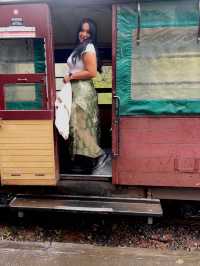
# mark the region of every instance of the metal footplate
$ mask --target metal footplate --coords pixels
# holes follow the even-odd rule
[[[10,208],[20,210],[22,211],[27,210],[50,210],[72,212],[96,213],[113,214],[122,214],[144,216],[152,216],[150,217],[161,216],[163,214],[161,205],[160,200],[154,199],[132,198],[108,197],[81,196],[46,196],[40,197],[29,195],[18,195],[10,202],[9,206]]]

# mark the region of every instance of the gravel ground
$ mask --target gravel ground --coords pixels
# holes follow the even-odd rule
[[[168,217],[154,219],[154,225],[147,225],[147,221],[146,218],[127,217],[115,216],[106,216],[88,215],[53,213],[32,213],[26,213],[24,218],[17,218],[16,213],[5,213],[0,216],[0,239],[5,240],[32,241],[48,241],[82,243],[92,244],[104,246],[124,246],[144,248],[150,248],[176,250],[185,250],[189,251],[200,250],[200,219],[180,219]]]

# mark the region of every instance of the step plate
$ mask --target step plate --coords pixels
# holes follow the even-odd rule
[[[12,208],[23,210],[27,209],[32,210],[52,210],[72,212],[89,212],[100,213],[125,214],[145,216],[162,216],[162,209],[159,200],[135,199],[124,199],[116,198],[118,199],[108,198],[93,198],[95,197],[89,198],[85,197],[81,198],[81,197],[78,198],[74,197],[70,198],[70,197],[62,199],[63,198],[35,198],[27,197],[29,198],[24,197],[20,197],[16,197],[10,202],[9,207]]]

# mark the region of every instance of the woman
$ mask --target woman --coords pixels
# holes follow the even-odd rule
[[[88,172],[101,166],[105,163],[107,156],[97,143],[97,138],[98,122],[97,115],[98,111],[97,107],[97,96],[91,79],[95,77],[97,73],[97,62],[95,45],[96,43],[96,25],[92,20],[87,18],[81,21],[77,35],[77,42],[78,44],[68,59],[67,62],[69,69],[69,73],[64,78],[64,82],[66,83],[70,81],[72,86],[73,96],[72,111],[70,123],[71,150],[74,161],[73,167],[73,171],[78,172]]]

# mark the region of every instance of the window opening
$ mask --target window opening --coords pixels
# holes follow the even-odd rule
[[[46,93],[45,89],[45,85],[46,79],[44,78],[45,82],[41,79],[41,75],[37,81],[37,76],[35,74],[46,74],[46,67],[45,44],[44,39],[38,38],[21,38],[19,39],[0,39],[0,73],[3,81],[2,86],[4,98],[4,105],[6,110],[40,110],[45,108],[44,99],[46,99],[45,95]],[[16,78],[16,83],[12,80]]]

